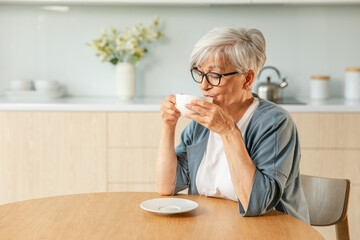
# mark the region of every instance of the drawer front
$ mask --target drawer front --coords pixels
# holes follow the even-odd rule
[[[108,150],[108,183],[155,183],[155,167],[157,152],[157,148],[112,148]]]
[[[160,137],[161,121],[160,113],[108,113],[108,143],[109,147],[155,147],[158,145]]]
[[[108,185],[108,191],[111,192],[157,192],[155,183],[148,184],[144,183],[111,183],[109,184]]]
[[[107,180],[106,173],[106,113],[70,112],[0,112],[0,204],[36,198],[68,194],[106,191]]]
[[[160,112],[152,113],[138,113],[127,112],[123,113],[108,113],[108,143],[109,147],[158,147],[159,141],[160,141],[162,120],[161,117]],[[176,129],[175,140],[175,144],[178,144],[180,135],[185,126],[191,121],[181,116],[178,122]]]
[[[302,148],[315,148],[356,149],[360,149],[360,128],[358,125],[360,121],[360,113],[290,113],[296,123],[299,133],[301,145]]]
[[[356,184],[360,184],[360,150],[341,150],[319,149],[301,149],[302,156],[300,166],[302,175],[303,174],[333,178],[343,178],[350,179],[352,183]]]

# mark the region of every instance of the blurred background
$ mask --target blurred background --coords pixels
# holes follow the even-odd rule
[[[0,4],[0,90],[7,89],[11,80],[53,79],[65,85],[69,96],[115,96],[115,67],[108,63],[103,63],[95,56],[95,52],[84,44],[99,37],[101,27],[113,27],[122,30],[137,23],[149,24],[156,15],[160,17],[160,28],[166,37],[150,45],[149,52],[136,66],[137,80],[136,97],[161,97],[173,93],[182,92],[192,94],[200,94],[199,90],[192,80],[189,70],[189,56],[196,41],[215,26],[223,26],[256,28],[262,31],[267,41],[267,60],[265,65],[276,66],[290,84],[283,92],[283,96],[309,97],[310,75],[330,75],[330,97],[343,97],[345,67],[360,66],[360,5],[352,4],[339,5],[335,4],[273,4],[269,5],[257,4],[219,5],[210,4],[180,5],[159,4],[155,5],[69,5],[49,6],[38,4]]]
[[[197,85],[191,78],[189,66],[190,53],[198,39],[213,28],[219,26],[256,28],[262,31],[267,43],[267,60],[264,66],[275,66],[288,83],[286,88],[281,89],[282,96],[299,100],[278,103],[288,111],[296,123],[300,139],[302,156],[300,167],[302,174],[351,180],[349,207],[349,226],[352,239],[359,239],[360,209],[360,160],[360,49],[360,0],[209,0],[103,0],[0,0],[0,204],[44,197],[93,192],[156,192],[154,169],[161,132],[160,102],[166,95],[180,93],[202,95]],[[115,28],[121,31],[138,23],[148,26],[157,15],[160,20],[159,29],[165,36],[152,43],[144,57],[136,63],[136,92],[134,101],[121,101],[117,95],[117,67],[108,62],[103,63],[86,44],[100,37],[102,28]],[[254,90],[270,76],[272,82],[281,83],[274,71],[268,71],[255,81]],[[336,239],[335,226],[315,228],[327,239]],[[189,121],[183,117],[178,120],[175,136],[175,144],[179,143],[180,134]],[[264,89],[270,89],[268,84]]]

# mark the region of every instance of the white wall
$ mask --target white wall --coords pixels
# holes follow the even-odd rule
[[[84,96],[115,96],[115,68],[109,63],[101,63],[100,59],[96,58],[93,50],[85,46],[86,41],[99,37],[101,27],[116,27],[121,30],[139,22],[150,23],[155,15],[159,15],[166,38],[150,46],[148,55],[137,64],[137,96],[157,97],[179,92],[199,94],[197,86],[191,79],[189,72],[189,56],[193,46],[200,37],[215,26],[224,26],[258,28],[263,32],[267,41],[267,65],[276,66],[289,81],[289,85],[284,92],[285,96],[307,97],[309,93],[309,76],[315,74],[326,74],[331,76],[331,97],[343,97],[343,81],[344,69],[349,66],[360,67],[360,5],[329,6],[247,5],[220,7],[145,7],[117,6],[69,6],[69,12],[63,13],[41,10],[42,5],[0,5],[0,92],[8,88],[11,79],[56,79],[67,87],[69,95]]]

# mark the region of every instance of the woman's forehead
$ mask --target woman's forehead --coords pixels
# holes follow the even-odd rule
[[[211,56],[201,63],[199,67],[203,68],[214,69],[218,69],[222,70],[226,68],[230,63],[229,62],[225,57],[220,57],[219,55],[216,59],[214,55],[211,55]]]
[[[217,69],[224,70],[226,66],[222,65],[218,65],[214,64],[215,65],[203,65],[200,67],[205,68],[206,68],[210,70],[215,69]]]

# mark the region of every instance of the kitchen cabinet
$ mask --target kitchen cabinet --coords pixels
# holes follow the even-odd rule
[[[360,223],[360,209],[359,205],[360,201],[360,129],[358,126],[360,119],[360,113],[292,113],[298,129],[301,146],[301,151],[302,155],[300,167],[302,174],[333,178],[345,178],[350,179],[351,183],[350,194],[348,209],[348,216],[351,239],[357,239],[360,235],[360,229],[357,227]],[[317,230],[327,239],[335,239],[335,227],[332,226],[328,227],[317,227]]]
[[[28,199],[76,193],[99,192],[105,192],[107,187],[106,174],[106,113],[66,112],[0,112],[0,204]]]
[[[0,204],[34,198],[67,194],[110,191],[156,191],[155,180],[155,165],[157,150],[161,132],[161,118],[159,112],[126,112],[122,111],[108,112],[52,112],[0,111]],[[350,198],[348,211],[351,239],[355,239],[360,235],[360,231],[357,227],[360,223],[360,209],[359,205],[360,193],[360,128],[356,127],[360,119],[360,113],[356,112],[291,112],[292,116],[297,125],[302,150],[301,173],[311,175],[335,178],[347,178],[351,180]],[[176,130],[175,145],[179,143],[180,135],[183,129],[190,121],[182,116],[179,120]],[[335,227],[318,227],[317,230],[328,239],[335,239]]]
[[[108,153],[108,187],[109,191],[156,191],[155,180],[155,163],[157,152],[157,148],[160,140],[161,130],[161,118],[160,113],[137,113],[123,112],[121,113],[108,113]],[[175,145],[179,144],[180,135],[183,129],[191,121],[183,117],[179,119],[175,135]]]
[[[108,143],[109,147],[135,147],[139,148],[144,147],[155,147],[158,145],[160,137],[161,121],[161,117],[159,113],[142,113],[124,112],[119,113],[109,113],[108,116]]]
[[[301,144],[302,148],[309,149],[313,148],[318,149],[356,149],[360,148],[360,128],[357,127],[360,121],[360,113],[292,113],[293,116],[300,134]]]

